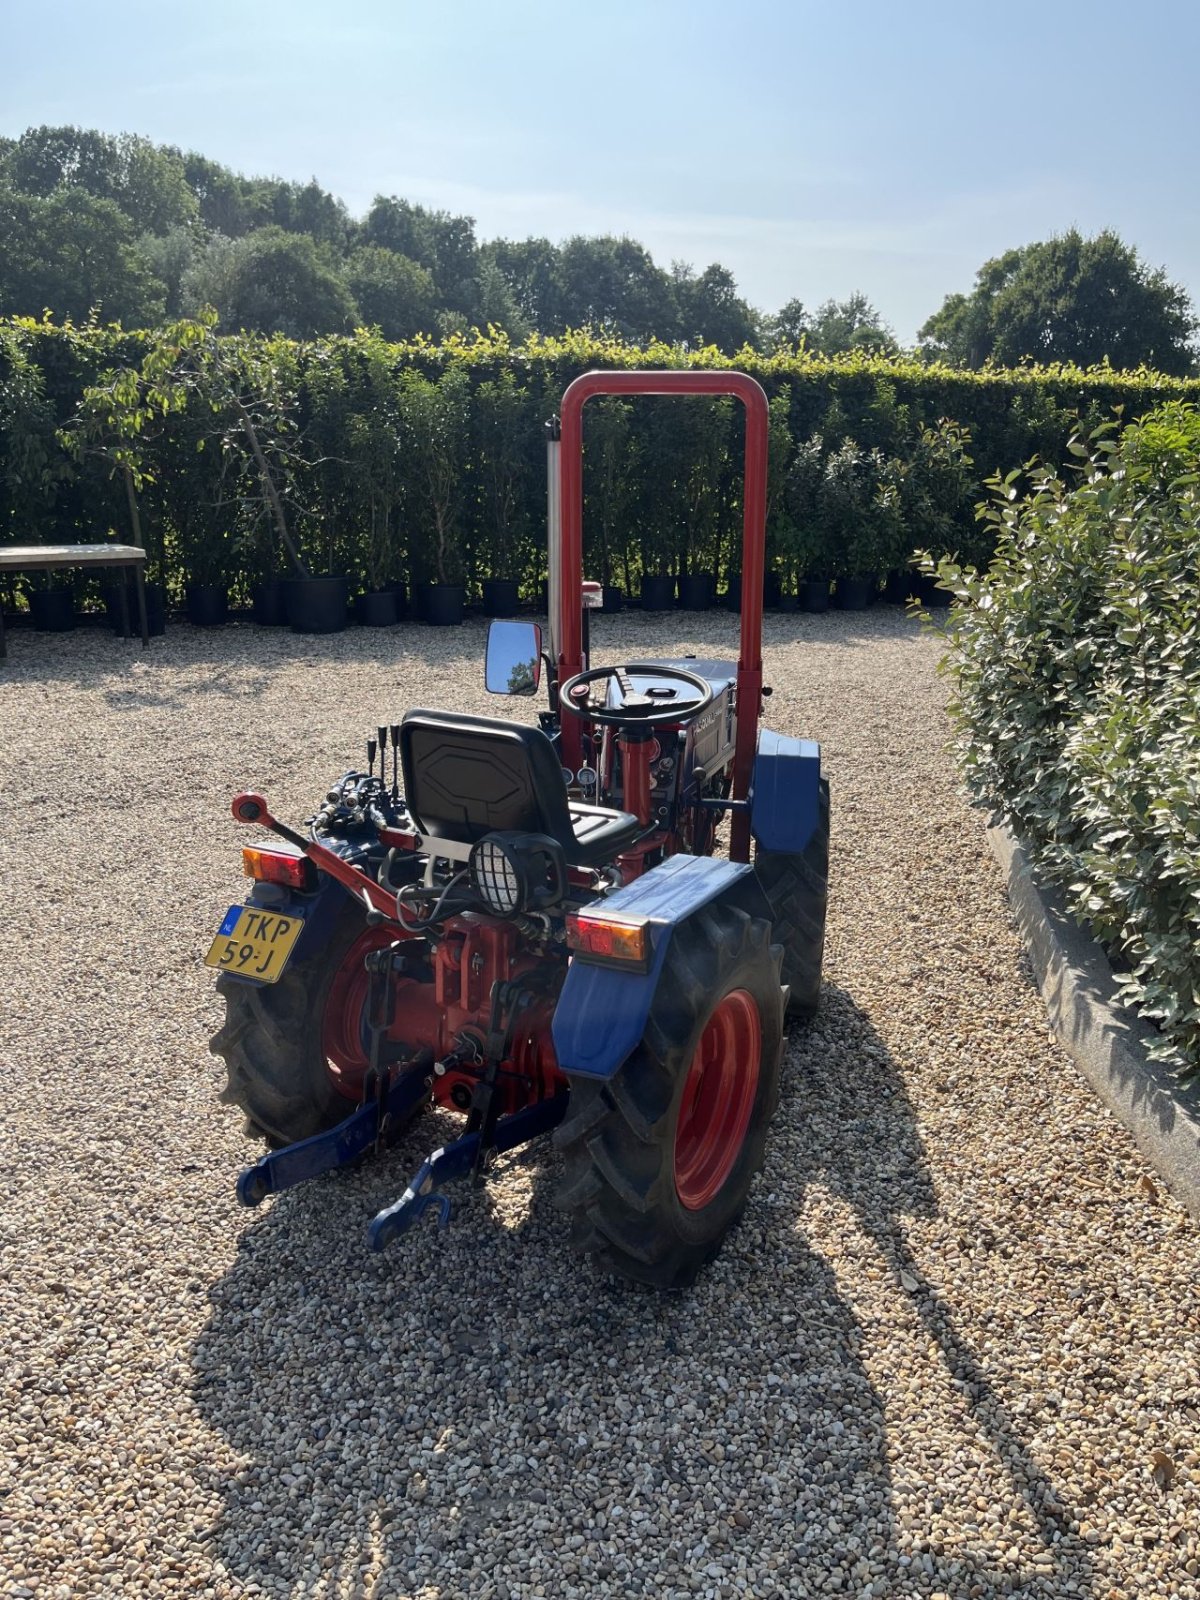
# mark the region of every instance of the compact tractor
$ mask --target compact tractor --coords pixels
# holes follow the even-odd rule
[[[749,375],[714,372],[590,372],[566,388],[559,422],[549,425],[549,613],[546,637],[533,621],[493,622],[487,644],[486,687],[497,694],[536,694],[546,667],[549,706],[532,724],[416,708],[367,739],[367,767],[339,778],[303,833],[274,818],[261,795],[238,794],[232,815],[276,836],[242,852],[253,887],[246,904],[230,907],[207,957],[228,1010],[211,1046],[229,1068],[226,1094],[271,1149],[240,1176],[237,1195],[246,1206],[389,1145],[429,1102],[465,1116],[463,1134],[430,1154],[401,1196],[369,1223],[368,1244],[377,1251],[432,1209],[443,1226],[450,1218],[449,1179],[483,1180],[497,1156],[551,1130],[563,1158],[559,1202],[570,1218],[572,1243],[611,1271],[660,1288],[684,1287],[715,1254],[744,1207],[777,1102],[785,1019],[811,1015],[819,998],[826,901],[829,801],[816,744],[764,729],[761,641],[768,422],[766,395]],[[582,411],[596,395],[735,395],[746,412],[740,651],[737,662],[686,657],[592,665],[588,616],[600,595],[582,571]],[[728,858],[714,854],[719,826],[729,820]]]

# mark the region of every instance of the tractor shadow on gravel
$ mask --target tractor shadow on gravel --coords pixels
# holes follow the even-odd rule
[[[247,1223],[234,1267],[211,1289],[211,1315],[193,1350],[195,1402],[204,1421],[250,1464],[225,1483],[226,1508],[211,1536],[210,1555],[238,1581],[293,1600],[329,1595],[518,1596],[540,1582],[547,1593],[687,1594],[689,1573],[710,1588],[737,1571],[762,1600],[828,1592],[969,1595],[1092,1593],[1087,1553],[1016,1424],[905,1244],[905,1219],[936,1215],[936,1198],[912,1107],[894,1063],[868,1019],[843,990],[827,986],[818,1020],[792,1035],[766,1166],[741,1225],[692,1292],[665,1298],[610,1282],[567,1254],[565,1221],[551,1203],[559,1165],[544,1145],[509,1159],[483,1193],[459,1186],[449,1233],[422,1226],[380,1258],[366,1253],[364,1225],[453,1124],[427,1115],[385,1160],[281,1197]],[[902,1541],[889,1463],[887,1396],[875,1387],[863,1356],[873,1337],[838,1287],[836,1262],[810,1248],[802,1233],[805,1207],[832,1206],[855,1217],[844,1236],[847,1259],[869,1257],[896,1280],[886,1318],[913,1317],[971,1414],[973,1444],[998,1456],[1022,1532],[1020,1566],[968,1525],[963,1542],[942,1548],[911,1525]],[[937,1501],[943,1485],[919,1460],[907,1470],[909,1502]]]

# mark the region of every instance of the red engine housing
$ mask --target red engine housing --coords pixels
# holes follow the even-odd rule
[[[534,999],[518,1012],[496,1091],[501,1114],[514,1112],[567,1086],[554,1055],[550,1026],[567,963],[529,951],[529,937],[508,920],[471,913],[447,920],[431,956],[433,982],[401,975],[393,981],[388,1039],[409,1056],[428,1049],[437,1062],[448,1061],[446,1071],[433,1077],[433,1094],[439,1105],[465,1112],[481,1073],[491,1014],[491,995],[495,982],[519,982],[522,976],[537,974]],[[334,979],[326,1002],[323,1043],[334,1085],[347,1099],[360,1100],[368,1063],[365,1021],[369,982],[362,960],[369,951],[393,943],[395,930],[369,929],[353,944]]]

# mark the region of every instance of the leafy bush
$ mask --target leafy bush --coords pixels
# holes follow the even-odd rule
[[[0,462],[32,447],[47,452],[37,496],[9,470],[0,492],[0,540],[93,538],[133,533],[125,464],[135,478],[144,533],[163,549],[166,580],[177,586],[184,568],[215,570],[239,593],[280,566],[348,572],[370,585],[396,576],[463,575],[472,586],[498,567],[534,583],[544,574],[545,489],[541,427],[570,381],[588,368],[687,367],[746,370],[761,381],[771,402],[769,539],[772,563],[789,584],[802,572],[830,576],[848,542],[860,571],[903,567],[916,544],[963,561],[986,562],[995,528],[970,517],[984,475],[1039,455],[1059,460],[1073,427],[1140,413],[1167,398],[1200,398],[1200,385],[1153,374],[1059,368],[977,373],[859,353],[831,360],[802,352],[724,357],[711,346],[689,352],[661,342],[643,348],[583,332],[514,344],[505,334],[392,344],[364,331],[297,344],[281,336],[217,336],[206,319],[144,334],[16,319],[0,324]],[[638,400],[588,408],[585,430],[585,546],[589,573],[635,586],[641,570],[737,572],[740,555],[742,424],[739,407],[708,402]],[[819,435],[821,464],[847,446],[862,461],[861,506],[851,526],[840,508],[836,549],[798,479],[809,467],[806,442]],[[129,393],[130,372],[137,391],[112,432],[71,453],[66,445],[97,417],[97,395]],[[448,428],[430,411],[414,434],[421,400],[440,396],[456,419]],[[442,481],[431,499],[430,471]]]
[[[1126,997],[1162,1028],[1161,1048],[1191,1074],[1200,1073],[1200,607],[1200,412],[1176,401],[1115,436],[1111,424],[1069,444],[1077,465],[1063,473],[1041,464],[992,480],[993,501],[983,512],[997,536],[995,557],[984,574],[948,561],[924,563],[959,600],[949,623],[950,664],[963,770],[973,794],[1002,811],[1032,848],[1037,865],[1117,959]]]

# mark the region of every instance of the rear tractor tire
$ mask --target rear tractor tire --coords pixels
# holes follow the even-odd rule
[[[805,850],[797,855],[756,850],[754,868],[770,904],[772,913],[772,939],[783,948],[782,982],[789,987],[788,1016],[796,1021],[815,1015],[820,997],[828,890],[830,822],[829,781],[821,779],[817,828]]]
[[[772,945],[770,923],[718,904],[698,912],[674,932],[642,1041],[611,1080],[572,1078],[568,1116],[553,1137],[566,1162],[557,1204],[571,1215],[573,1248],[594,1254],[604,1269],[663,1290],[685,1288],[714,1256],[744,1208],[753,1177],[761,1167],[767,1128],[778,1102],[783,1013],[779,950]]]
[[[351,1113],[359,1100],[341,1089],[326,1049],[332,1036],[340,1041],[341,1052],[350,1058],[361,1048],[358,1018],[365,1002],[366,978],[362,976],[362,956],[371,940],[361,908],[348,899],[338,912],[328,939],[304,960],[292,960],[277,983],[258,987],[219,973],[216,987],[226,1004],[226,1021],[210,1041],[210,1050],[226,1062],[228,1080],[220,1099],[240,1107],[246,1114],[248,1134],[257,1135],[276,1148],[327,1130]],[[336,979],[335,1006],[351,1000],[357,1015],[333,1017],[327,1004]]]

